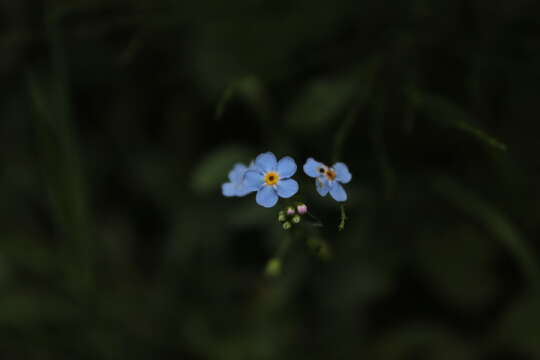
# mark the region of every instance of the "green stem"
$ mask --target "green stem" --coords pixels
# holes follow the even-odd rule
[[[346,220],[348,219],[346,215],[345,208],[344,204],[340,205],[341,214],[341,218],[340,223],[338,226],[338,231],[342,231],[344,229]]]
[[[289,232],[281,243],[277,251],[275,256],[268,261],[265,269],[265,273],[267,276],[274,277],[281,275],[281,269],[283,260],[292,242],[292,236]]]

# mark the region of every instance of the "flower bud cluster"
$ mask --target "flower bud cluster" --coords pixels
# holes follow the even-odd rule
[[[279,211],[278,216],[278,221],[281,223],[284,230],[288,230],[292,228],[292,226],[301,222],[302,218],[307,212],[307,206],[302,203],[298,203],[294,206],[288,206],[283,210]]]

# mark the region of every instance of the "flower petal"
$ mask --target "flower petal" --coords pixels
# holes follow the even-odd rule
[[[238,183],[240,184],[236,184],[236,190],[235,188],[236,194],[236,196],[241,197],[245,196],[250,193],[257,190],[255,190],[246,186],[242,183]]]
[[[240,163],[236,163],[231,171],[229,172],[228,177],[231,182],[236,183],[242,182],[244,174],[247,169],[245,165]]]
[[[281,180],[277,185],[277,193],[280,197],[285,198],[289,198],[291,197],[298,192],[299,186],[297,182],[295,180],[291,179],[284,179],[286,180]]]
[[[253,191],[258,190],[263,184],[264,180],[263,175],[258,171],[250,170],[245,173],[243,183],[246,190]]]
[[[272,152],[268,152],[258,155],[255,161],[255,166],[263,172],[265,172],[276,170],[277,160],[275,156]]]
[[[348,168],[344,163],[340,162],[333,164],[333,169],[335,170],[336,174],[336,180],[340,182],[345,184],[349,182],[352,178],[352,176]]]
[[[297,166],[293,158],[286,156],[279,160],[277,164],[277,171],[279,174],[281,178],[288,178],[294,175],[297,169]]]
[[[278,196],[274,188],[270,186],[263,186],[257,193],[256,198],[256,202],[260,205],[267,208],[273,207],[277,202],[278,200]]]
[[[318,193],[322,196],[326,196],[328,193],[330,189],[327,179],[321,176],[322,177],[319,177],[315,180]]]
[[[312,158],[308,158],[306,162],[303,167],[303,169],[306,174],[311,177],[317,177],[321,175],[320,170],[321,167],[325,167],[325,165],[324,164],[317,161]]]
[[[330,195],[337,201],[342,202],[347,200],[347,195],[344,189],[340,183],[336,182],[334,182],[331,187],[330,191]]]
[[[222,184],[222,194],[227,197],[231,197],[236,196],[236,192],[234,184],[229,182],[230,183],[226,183]]]

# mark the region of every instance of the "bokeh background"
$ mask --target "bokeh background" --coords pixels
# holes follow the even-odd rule
[[[538,110],[540,71],[540,7],[537,1],[438,0],[268,1],[264,0],[138,1],[1,1],[0,6],[0,170],[0,354],[3,359],[518,359],[540,359],[539,195]],[[312,182],[299,171],[303,199],[325,226],[307,231],[284,232],[277,221],[277,210],[258,207],[253,197],[223,198],[220,187],[232,165],[268,150],[295,158],[300,165],[310,156],[330,164],[335,158],[347,163],[352,172],[345,230],[337,231],[341,209],[332,199],[317,196]],[[263,269],[286,239],[293,241],[282,258],[282,276],[266,277]],[[311,245],[326,244],[324,256]]]

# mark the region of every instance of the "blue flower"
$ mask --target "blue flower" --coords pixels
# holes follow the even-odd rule
[[[296,194],[299,187],[297,182],[289,178],[295,174],[297,167],[295,162],[291,157],[285,156],[278,162],[274,154],[270,152],[266,152],[257,156],[253,167],[246,172],[244,178],[244,184],[246,188],[252,191],[257,191],[256,198],[257,204],[269,208],[274,206],[277,202],[279,197],[285,198],[289,198]]]
[[[222,192],[224,196],[229,197],[235,197],[233,196],[241,197],[249,194],[253,190],[248,190],[244,184],[244,177],[246,172],[250,169],[242,163],[236,163],[233,168],[228,175],[230,182],[222,184]]]
[[[330,195],[337,201],[342,202],[347,200],[347,194],[341,184],[345,184],[351,181],[352,176],[345,164],[340,162],[336,163],[331,167],[329,167],[322,163],[317,161],[309,157],[303,167],[304,171],[307,175],[316,179],[315,181],[317,190],[321,196],[326,196],[330,191]]]

